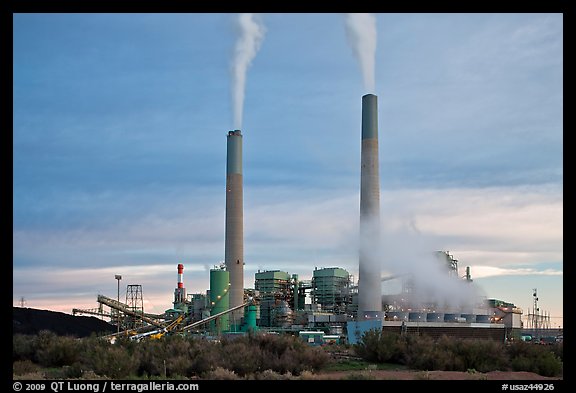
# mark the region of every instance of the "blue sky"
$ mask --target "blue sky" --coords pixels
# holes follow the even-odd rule
[[[523,13],[415,13],[375,14],[374,91],[368,91],[346,32],[345,13],[257,14],[263,37],[247,69],[242,114],[244,188],[245,286],[251,288],[257,269],[288,271],[309,280],[315,267],[341,266],[357,277],[360,164],[361,95],[371,92],[378,96],[383,265],[385,273],[400,273],[408,267],[420,272],[419,260],[406,264],[405,258],[414,250],[448,250],[458,260],[461,276],[469,265],[474,283],[486,296],[511,302],[527,311],[532,307],[532,290],[537,287],[541,309],[551,314],[553,327],[563,323],[563,14]],[[189,293],[208,289],[209,269],[224,259],[226,132],[235,128],[231,75],[238,14],[129,14],[25,14],[13,16],[13,304],[23,296],[27,306],[69,312],[74,308],[96,308],[96,294],[117,295],[116,273],[123,275],[122,286],[142,283],[145,308],[158,313],[171,306],[179,262],[184,264],[184,282]]]

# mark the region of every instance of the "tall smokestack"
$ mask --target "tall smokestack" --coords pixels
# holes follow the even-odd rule
[[[362,131],[361,164],[360,220],[360,244],[359,267],[358,296],[358,320],[382,317],[381,280],[381,270],[378,250],[379,246],[380,211],[380,199],[378,137],[377,95],[367,94],[362,97]]]
[[[225,261],[226,269],[229,273],[230,284],[229,297],[229,304],[230,308],[243,304],[244,296],[243,271],[244,262],[243,239],[243,186],[242,163],[242,136],[240,130],[228,131],[227,140],[227,161],[226,194],[225,249]],[[232,323],[236,324],[240,324],[243,314],[243,310],[241,309],[232,313]]]

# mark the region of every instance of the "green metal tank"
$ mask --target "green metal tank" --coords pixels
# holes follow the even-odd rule
[[[214,315],[227,310],[230,308],[229,301],[229,287],[230,283],[229,278],[229,272],[222,269],[210,269],[210,302],[209,306],[210,310],[210,315]],[[229,315],[226,314],[210,322],[210,328],[212,332],[217,333],[225,332],[229,330]]]
[[[257,309],[255,305],[251,304],[245,308],[245,330],[246,332],[255,331],[257,330],[256,318],[257,314]]]

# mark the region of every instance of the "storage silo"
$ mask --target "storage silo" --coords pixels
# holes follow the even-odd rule
[[[210,310],[210,315],[214,315],[227,310],[230,309],[229,294],[230,279],[228,271],[220,268],[210,269],[210,302],[209,306]],[[226,314],[210,322],[211,331],[218,333],[224,332],[230,329],[229,321],[230,315]]]

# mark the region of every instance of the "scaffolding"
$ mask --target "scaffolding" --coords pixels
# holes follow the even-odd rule
[[[142,289],[142,285],[138,284],[133,284],[131,285],[127,285],[126,296],[126,304],[128,309],[132,311],[136,315],[140,315],[144,314],[143,298]],[[124,329],[137,329],[143,326],[143,322],[141,318],[130,315],[127,315],[124,319]]]

